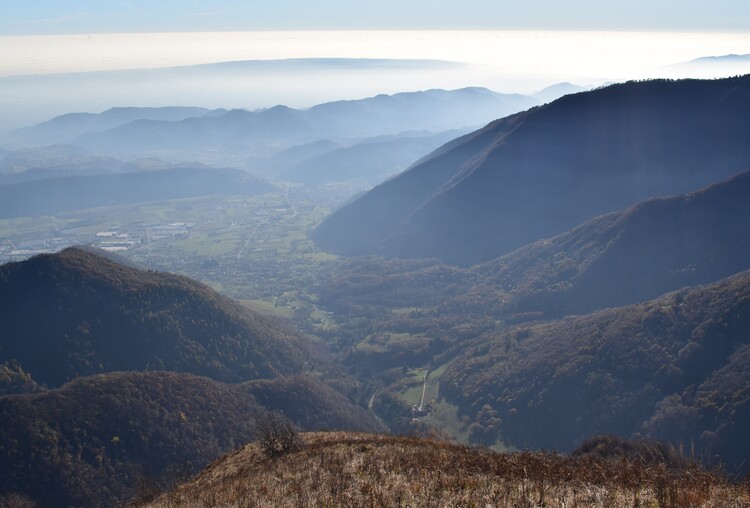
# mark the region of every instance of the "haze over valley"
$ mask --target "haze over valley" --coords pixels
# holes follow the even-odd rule
[[[750,27],[741,22],[747,6],[728,0],[708,12],[695,1],[657,8],[637,1],[628,12],[618,7],[546,4],[542,10],[470,0],[462,7],[390,3],[388,20],[375,7],[324,0],[317,11],[295,0],[279,6],[134,1],[97,4],[14,6],[0,23],[0,468],[0,506],[458,506],[748,506],[750,387]]]

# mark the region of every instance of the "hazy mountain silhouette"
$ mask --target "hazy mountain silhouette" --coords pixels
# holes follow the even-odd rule
[[[208,115],[177,121],[149,120],[143,119],[127,123],[113,129],[83,134],[75,139],[75,143],[95,150],[115,152],[136,152],[165,149],[170,150],[188,149],[192,150],[221,148],[230,149],[249,146],[259,143],[268,143],[284,140],[304,139],[312,135],[314,131],[300,111],[282,106],[277,106],[267,110],[253,112],[239,109],[231,110],[215,115]]]
[[[727,181],[684,196],[649,200],[624,211],[598,217],[560,235],[525,246],[511,253],[472,268],[471,277],[475,284],[470,299],[476,301],[483,290],[487,292],[486,304],[497,287],[510,294],[510,303],[505,312],[542,312],[546,318],[639,302],[685,286],[709,283],[750,268],[750,173],[746,172]]]
[[[481,88],[467,88],[456,90],[432,90],[384,95],[358,100],[330,102],[303,111],[280,106],[264,110],[222,110],[208,111],[198,108],[126,108],[108,111],[99,115],[65,115],[36,126],[16,131],[17,136],[36,140],[37,144],[50,144],[50,140],[73,143],[98,151],[133,152],[163,149],[248,149],[262,143],[283,143],[287,146],[340,137],[360,138],[424,130],[435,132],[484,124],[492,119],[525,109],[539,103],[536,98],[514,94],[501,94]],[[132,121],[122,122],[128,114],[136,117]]]
[[[565,95],[586,91],[591,89],[591,87],[585,87],[566,82],[561,82],[545,88],[537,92],[532,95],[544,103],[551,102]]]
[[[252,195],[274,190],[272,185],[240,169],[186,168],[174,168],[161,170],[53,178],[0,185],[0,217],[11,217],[32,216],[93,207],[145,202],[206,195],[228,195],[241,194]]]
[[[408,135],[384,140],[377,138],[343,148],[339,148],[297,163],[290,168],[277,175],[285,180],[317,184],[357,180],[374,185],[400,172],[416,160],[458,135],[455,130],[435,135],[427,136]]]
[[[15,142],[26,144],[52,144],[69,142],[79,135],[92,131],[108,130],[133,121],[140,120],[178,121],[193,117],[200,117],[207,113],[209,109],[193,107],[161,107],[155,108],[133,107],[115,107],[98,114],[90,113],[71,113],[59,116],[52,119],[30,127],[18,129],[12,132],[10,139]]]
[[[299,145],[295,145],[273,155],[269,160],[280,164],[292,164],[301,162],[325,154],[342,147],[339,143],[328,140],[321,140]]]
[[[14,150],[0,157],[0,184],[6,184],[60,177],[116,173],[136,170],[131,163],[126,163],[116,158],[108,156],[94,155],[89,151],[82,148],[70,145],[50,145]],[[172,167],[172,164],[163,164],[164,167]]]
[[[692,60],[667,66],[662,69],[668,73],[677,77],[686,76],[710,78],[741,75],[750,72],[750,54],[731,54],[727,55],[701,57]]]
[[[746,170],[750,155],[750,76],[711,81],[696,80],[632,82],[566,96],[549,104],[493,122],[481,130],[451,142],[395,178],[383,184],[331,215],[316,230],[313,237],[323,247],[342,254],[380,254],[404,257],[436,257],[454,263],[469,264],[487,260],[541,238],[557,234],[595,216],[653,197],[689,192]]]
[[[386,134],[397,134],[404,131],[421,130],[436,132],[463,127],[481,125],[492,119],[525,109],[539,103],[535,98],[516,94],[502,94],[483,88],[474,87],[454,90],[442,90],[436,89],[417,92],[405,92],[392,95],[380,95],[360,100],[332,102],[316,106],[306,111],[311,122],[319,129],[346,136],[370,136]]]
[[[73,111],[99,111],[117,104],[136,104],[144,106],[156,106],[188,104],[209,108],[226,107],[260,107],[276,104],[280,97],[288,97],[297,104],[314,104],[356,94],[361,97],[382,90],[382,82],[401,82],[404,89],[418,89],[433,81],[435,73],[461,75],[465,68],[463,64],[441,60],[341,58],[304,58],[298,59],[234,61],[175,67],[27,75],[0,77],[0,96],[5,98],[4,118],[0,130],[27,126],[31,123]],[[305,86],[299,86],[302,78]]]

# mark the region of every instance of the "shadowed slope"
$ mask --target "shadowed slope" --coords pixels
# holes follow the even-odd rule
[[[333,214],[316,229],[315,240],[325,248],[348,255],[377,253],[400,257],[434,257],[460,264],[470,264],[496,257],[537,239],[557,234],[597,215],[623,208],[647,198],[689,192],[747,169],[750,153],[750,76],[711,81],[698,80],[633,82],[564,97],[552,103],[503,119],[438,150],[435,154]]]
[[[499,305],[502,312],[542,312],[546,318],[642,301],[685,286],[708,283],[750,268],[750,173],[744,173],[734,178],[688,195],[645,201],[627,210],[598,217],[560,235],[525,246],[509,254],[472,268],[471,278],[477,285],[465,300],[492,305],[492,291],[500,287],[509,294],[509,304]]]

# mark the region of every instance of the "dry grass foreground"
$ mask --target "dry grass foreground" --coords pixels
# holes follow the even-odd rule
[[[434,440],[358,433],[310,433],[300,435],[300,446],[282,456],[269,459],[254,442],[211,464],[191,481],[162,496],[147,507],[335,507],[348,506],[397,507],[547,507],[554,508],[593,507],[611,508],[626,507],[714,507],[729,508],[750,506],[750,485],[731,483],[696,466],[670,471],[665,465],[650,465],[634,460],[604,460],[591,457],[574,458],[554,453],[530,452],[503,454]]]

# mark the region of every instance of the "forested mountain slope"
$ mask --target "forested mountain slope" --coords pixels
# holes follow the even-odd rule
[[[19,263],[10,263],[0,267],[0,320],[3,324],[0,361],[15,361],[38,382],[56,387],[75,377],[117,370],[172,370],[204,375],[219,380],[236,382],[302,372],[306,360],[316,361],[311,342],[277,321],[254,313],[203,285],[183,276],[135,269],[82,249],[70,248],[56,254],[40,255]]]
[[[641,304],[603,310],[584,316],[569,316],[559,321],[523,326],[469,342],[444,373],[441,390],[471,418],[487,407],[499,420],[494,437],[522,447],[570,450],[587,437],[601,433],[653,437],[675,443],[694,443],[698,451],[708,451],[723,458],[732,467],[746,467],[743,462],[750,452],[740,435],[750,424],[750,379],[747,375],[750,341],[750,272],[746,271],[710,285],[690,287]]]

